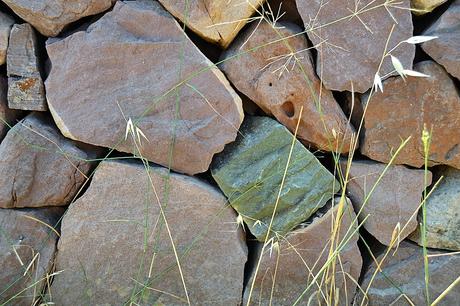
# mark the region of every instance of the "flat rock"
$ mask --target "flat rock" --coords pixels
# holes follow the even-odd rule
[[[441,5],[447,1],[448,0],[411,0],[411,7],[413,10],[412,12],[416,15],[421,15],[432,12],[435,8]]]
[[[2,12],[0,12],[0,65],[2,65],[6,63],[6,59],[8,44],[10,32],[12,27],[14,23],[14,19]]]
[[[193,174],[206,171],[214,154],[223,150],[224,145],[234,140],[243,118],[241,101],[224,76],[194,45],[187,37],[176,21],[155,2],[145,6],[137,2],[117,2],[113,10],[94,23],[85,31],[76,32],[63,40],[48,42],[47,47],[52,66],[46,85],[48,103],[55,121],[63,134],[69,138],[130,153],[140,151],[143,156],[149,160],[187,174]],[[143,139],[137,150],[130,136],[125,141],[125,131],[129,117],[149,140]]]
[[[46,285],[46,275],[51,272],[56,246],[57,236],[50,228],[45,225],[40,223],[40,221],[53,227],[57,224],[57,220],[64,211],[60,208],[43,208],[41,209],[24,209],[20,210],[6,209],[0,209],[0,267],[0,301],[6,305],[18,305],[22,306],[37,305],[39,300],[42,288]]]
[[[363,1],[347,0],[333,0],[325,2],[321,0],[297,0],[297,7],[305,25],[306,32],[318,51],[316,69],[326,88],[330,90],[364,92],[372,87],[375,74],[378,70],[381,77],[394,71],[390,57],[385,57],[380,71],[379,67],[392,26],[396,25],[389,41],[387,51],[391,50],[400,42],[412,36],[413,28],[409,0],[393,1],[387,6],[382,5],[388,0],[367,0]],[[391,53],[400,60],[405,69],[411,69],[416,47],[408,44],[402,44]],[[358,14],[353,17],[354,11]]]
[[[389,166],[384,174],[384,171],[387,165],[371,161],[363,161],[353,160],[348,175],[347,194],[351,199],[357,214],[360,210],[359,221],[362,222],[367,217],[363,227],[380,242],[385,245],[389,246],[392,242],[393,233],[399,234],[399,241],[404,239],[417,228],[418,224],[417,219],[417,212],[420,205],[425,184],[424,182],[425,174],[424,170],[413,169],[409,169],[404,166],[396,165]],[[347,172],[347,161],[343,159],[339,162],[343,173]],[[427,187],[431,184],[432,175],[430,171],[427,172]],[[396,247],[398,240],[396,240],[392,246]],[[399,230],[396,229],[399,223]]]
[[[294,24],[281,22],[276,30],[269,24],[265,22],[259,25],[255,22],[235,41],[223,56],[224,60],[229,59],[221,66],[229,79],[238,90],[247,96],[268,114],[272,115],[293,133],[300,118],[300,123],[297,136],[304,143],[325,151],[337,151],[347,153],[350,149],[350,140],[354,133],[354,129],[349,123],[342,110],[335,100],[331,92],[322,87],[321,83],[315,73],[307,39],[303,36],[297,36],[275,43],[268,44],[283,37],[291,37],[302,30]],[[253,53],[249,50],[265,45]],[[236,58],[241,51],[246,53]],[[299,114],[303,106],[302,115]]]
[[[401,77],[391,78],[384,82],[384,93],[376,93],[372,98],[368,106],[364,121],[364,132],[362,136],[360,147],[361,153],[376,161],[388,163],[403,141],[410,137],[409,141],[396,157],[393,163],[404,164],[419,168],[424,165],[424,151],[422,139],[424,124],[428,130],[432,130],[432,134],[428,161],[430,166],[441,164],[449,165],[460,169],[460,135],[457,131],[460,127],[460,98],[454,83],[445,70],[439,65],[431,61],[424,61],[415,65],[415,70],[430,75],[430,78],[422,78],[408,77],[405,82]],[[362,103],[366,102],[368,98],[363,98]]]
[[[428,247],[441,249],[454,250],[460,250],[460,217],[459,213],[460,201],[460,171],[456,169],[448,167],[441,167],[436,169],[436,177],[444,176],[440,182],[430,195],[426,203],[426,243]],[[420,244],[422,244],[420,228],[418,228],[410,238]],[[423,219],[420,211],[417,222],[421,223]]]
[[[381,267],[382,271],[377,273],[370,287],[365,305],[373,306],[378,305],[426,305],[424,271],[424,260],[422,248],[416,245],[406,242],[402,242],[398,248],[396,253],[390,252]],[[431,250],[428,251],[429,255],[442,255],[440,256],[429,257],[429,290],[431,303],[450,285],[454,282],[460,273],[460,255]],[[456,286],[442,300],[439,304],[444,306],[453,305],[457,305],[460,298],[460,292]],[[364,291],[369,287],[370,281],[372,276],[376,270],[376,264],[374,261],[364,276],[361,287]],[[356,305],[361,305],[362,294],[358,294],[357,299],[359,303]],[[377,257],[378,263],[382,261],[383,255]]]
[[[307,287],[312,286],[305,293],[299,301],[299,305],[325,305],[327,302],[319,292],[321,289],[324,295],[331,286],[319,285],[327,274],[319,271],[325,266],[328,259],[330,244],[331,228],[338,215],[339,206],[337,201],[335,205],[324,213],[316,214],[310,224],[298,228],[288,234],[279,244],[279,251],[266,246],[254,285],[250,305],[292,305],[302,294]],[[357,243],[359,237],[356,233],[351,236],[347,232],[351,227],[350,234],[358,227],[356,222],[352,223],[356,217],[350,204],[345,207],[340,223],[340,228],[337,241],[346,243],[335,258],[335,285],[338,296],[334,301],[341,305],[350,305],[357,287],[354,282],[358,280],[362,266],[362,259]],[[245,290],[243,305],[246,305],[249,298],[250,287],[254,279],[254,270]],[[274,281],[272,303],[270,303],[273,282]],[[333,249],[338,249],[336,244]],[[276,279],[273,278],[276,272]],[[328,276],[333,277],[329,272]]]
[[[42,111],[47,111],[47,107],[43,81],[40,74],[40,66],[38,53],[37,38],[34,30],[28,23],[23,24],[15,24],[11,30],[7,54],[8,94],[8,104],[10,108],[16,109]]]
[[[8,6],[20,17],[32,25],[44,36],[57,36],[67,25],[84,17],[100,13],[109,9],[116,0],[1,0]]]
[[[225,150],[216,157],[211,167],[211,172],[218,185],[228,198],[230,203],[241,216],[248,226],[252,234],[260,241],[264,241],[266,236],[288,159],[293,140],[293,136],[285,127],[274,120],[267,117],[248,117],[243,124],[236,141],[226,146]],[[328,201],[339,187],[333,176],[325,167],[321,165],[317,158],[296,139],[287,173],[269,236],[284,235],[299,224],[309,218],[314,212]]]
[[[422,35],[436,36],[439,38],[423,43],[421,48],[437,62],[442,65],[453,76],[460,80],[460,1],[458,0],[453,2],[440,18],[427,29]]]
[[[17,110],[11,109],[8,106],[7,96],[8,86],[8,82],[6,77],[0,75],[0,143],[12,125],[13,126],[21,116],[22,112]]]
[[[159,210],[159,203],[163,207],[179,258],[191,305],[240,305],[242,295],[244,268],[247,257],[247,249],[241,227],[237,229],[235,223],[236,215],[226,203],[225,197],[215,188],[195,178],[169,172],[164,167],[150,167],[149,177],[142,163],[116,162],[101,162],[94,176],[89,188],[82,197],[70,206],[62,222],[62,234],[58,246],[56,269],[65,271],[55,278],[51,289],[56,305],[75,305],[84,302],[90,305],[121,305],[128,302],[145,305],[186,305],[186,297],[176,261],[164,221]],[[151,186],[155,188],[158,198],[154,194]]]
[[[176,0],[158,0],[168,11],[182,22],[186,24],[189,28],[205,40],[218,44],[225,49],[229,45],[250,18],[255,12],[255,10],[266,0],[249,0],[245,1],[233,0],[192,0],[188,1]]]
[[[97,150],[87,148],[71,140],[64,138],[54,126],[48,123],[52,118],[36,113],[32,113],[13,127],[8,133],[0,145],[0,194],[0,208],[25,207],[58,206],[68,205],[85,181],[91,169],[91,163],[85,160],[96,158]]]

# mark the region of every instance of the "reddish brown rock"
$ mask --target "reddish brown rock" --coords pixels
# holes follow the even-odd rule
[[[6,59],[8,43],[10,32],[12,27],[14,23],[14,19],[7,15],[1,12],[0,13],[0,65],[2,65],[6,63]]]
[[[410,169],[400,165],[391,166],[384,172],[387,165],[370,161],[358,161],[354,160],[351,165],[348,176],[347,194],[350,198],[357,213],[360,212],[358,217],[361,223],[367,217],[363,227],[383,244],[388,246],[392,243],[392,248],[397,245],[398,240],[392,242],[393,234],[399,234],[399,241],[404,239],[417,228],[418,224],[417,219],[417,214],[422,198],[422,193],[425,188],[425,174],[424,170]],[[340,165],[344,176],[347,171],[347,160],[341,160]],[[426,186],[431,185],[432,173],[428,171],[427,176],[427,182]]]
[[[57,36],[63,29],[67,25],[84,17],[100,13],[109,9],[116,0],[2,0],[7,5],[20,17],[32,25],[44,36]]]
[[[50,109],[56,123],[65,136],[79,141],[112,148],[125,152],[138,152],[130,137],[125,141],[125,134],[128,118],[132,118],[136,125],[145,135],[147,139],[141,138],[140,152],[148,160],[167,166],[177,171],[192,174],[206,171],[214,154],[221,151],[226,144],[234,140],[243,118],[241,101],[224,76],[189,40],[176,21],[155,2],[151,2],[150,6],[135,2],[117,2],[113,10],[105,15],[83,32],[77,32],[63,40],[49,43],[47,49],[52,65],[51,72],[46,82],[47,96]]]
[[[58,245],[56,270],[65,270],[54,279],[51,290],[56,305],[77,305],[84,301],[90,305],[121,305],[128,303],[147,305],[187,305],[186,297],[169,236],[158,206],[163,207],[179,258],[191,305],[237,305],[241,303],[244,269],[247,256],[247,249],[241,228],[236,227],[236,215],[228,205],[224,196],[215,188],[195,178],[168,172],[166,168],[154,167],[149,168],[151,185],[144,165],[140,163],[116,162],[102,162],[95,174],[89,188],[81,198],[71,205],[62,222],[62,235]],[[157,193],[158,198],[154,195],[152,184]]]
[[[258,8],[265,0],[247,0],[243,1],[237,0],[192,0],[188,1],[178,0],[159,0],[160,3],[173,15],[184,23],[191,29],[205,40],[218,44],[224,48],[228,46]]]
[[[453,76],[460,80],[460,4],[460,0],[455,0],[438,20],[427,29],[423,34],[429,36],[436,36],[439,38],[423,43],[422,46],[423,50],[432,57],[435,61],[444,66],[445,69]]]
[[[327,273],[318,274],[328,259],[330,245],[331,227],[337,216],[339,207],[337,200],[335,206],[324,213],[324,208],[307,224],[301,226],[279,241],[279,253],[275,246],[270,252],[270,246],[267,246],[264,252],[251,297],[250,305],[269,305],[271,296],[274,274],[277,273],[273,289],[272,305],[292,305],[302,294],[307,287],[311,285],[310,289],[305,293],[299,301],[299,305],[307,305],[312,298],[312,305],[322,305],[326,303],[318,287]],[[356,221],[352,224],[356,217],[349,203],[343,211],[337,241],[346,243],[335,260],[336,264],[335,271],[335,284],[337,291],[337,298],[332,300],[340,305],[350,305],[357,287],[354,281],[358,280],[362,266],[362,258],[357,244],[358,234],[352,234],[357,225]],[[244,297],[244,306],[248,302],[250,288],[254,279],[254,275],[252,275],[246,287]],[[323,293],[331,287],[329,283],[329,287],[321,286]],[[315,283],[313,280],[315,276],[318,276]],[[350,232],[346,234],[350,228]],[[329,277],[333,276],[329,273]]]
[[[60,208],[44,208],[42,209],[26,209],[20,210],[4,209],[0,209],[0,301],[5,305],[14,305],[23,306],[38,305],[40,300],[42,287],[46,286],[46,275],[51,273],[56,246],[57,234],[44,224],[55,227],[60,216],[64,210]]]
[[[379,67],[392,26],[396,25],[389,41],[387,51],[391,50],[400,42],[412,36],[413,28],[410,10],[410,1],[369,0],[362,1],[348,0],[332,0],[326,2],[322,0],[297,0],[297,7],[305,25],[307,35],[316,47],[318,53],[316,66],[318,74],[322,80],[326,88],[339,91],[346,91],[364,92],[373,86],[374,75],[378,72],[382,76],[394,71],[390,57],[386,57],[380,70]],[[402,44],[391,53],[400,60],[405,69],[411,69],[415,50],[414,45]],[[385,7],[386,2],[390,3]],[[352,16],[356,11],[356,16]]]
[[[315,74],[307,40],[302,36],[297,36],[277,43],[267,44],[283,37],[291,36],[302,31],[296,25],[289,23],[278,23],[279,29],[275,30],[269,23],[263,23],[259,25],[254,24],[243,33],[224,55],[224,59],[228,59],[221,67],[236,88],[256,103],[268,114],[275,116],[280,122],[294,132],[300,116],[301,107],[303,109],[297,136],[307,145],[311,145],[322,150],[331,151],[348,152],[350,148],[350,140],[354,133],[354,129],[350,124],[330,91],[322,88],[320,81]],[[249,52],[235,58],[237,54],[268,44],[254,52]]]
[[[7,78],[3,76],[0,76],[0,144],[10,127],[14,125],[21,116],[22,112],[8,108],[8,104],[7,97],[8,85]]]
[[[0,144],[0,191],[0,208],[25,207],[58,206],[68,205],[85,181],[91,169],[91,163],[85,160],[96,158],[97,151],[90,149],[63,137],[55,127],[49,123],[50,117],[33,113],[14,126]]]
[[[460,98],[452,80],[444,69],[439,65],[431,61],[417,63],[415,70],[432,76],[428,78],[408,77],[405,82],[401,77],[391,78],[384,82],[384,92],[375,94],[369,103],[364,122],[364,131],[361,142],[361,153],[375,160],[387,163],[404,140],[411,137],[409,141],[396,157],[393,163],[404,164],[420,168],[424,165],[424,149],[422,141],[422,132],[425,126],[432,134],[428,161],[430,166],[440,164],[449,165],[460,169],[460,135],[458,131],[460,127]],[[363,98],[361,102],[365,103],[368,98]]]

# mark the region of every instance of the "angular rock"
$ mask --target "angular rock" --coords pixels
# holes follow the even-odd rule
[[[7,15],[1,12],[0,13],[0,65],[2,65],[6,63],[6,59],[8,44],[9,37],[11,29],[14,23],[14,19]]]
[[[158,0],[168,11],[182,22],[186,24],[189,28],[205,40],[218,44],[225,49],[229,45],[256,10],[265,0],[249,0],[245,1],[233,0],[215,0],[211,1],[205,0],[197,0],[185,1],[177,0],[173,1],[169,0]]]
[[[248,117],[243,124],[236,141],[226,146],[225,150],[216,157],[211,167],[211,172],[218,185],[228,198],[230,203],[241,216],[248,226],[252,234],[260,241],[264,241],[266,236],[288,159],[294,136],[283,126],[274,120],[267,117]],[[284,235],[299,224],[309,218],[314,212],[328,201],[339,187],[332,174],[323,166],[319,162],[315,156],[296,140],[292,152],[286,177],[277,207],[277,211],[272,224],[270,236],[279,235]]]
[[[48,123],[51,118],[37,113],[32,113],[13,127],[8,133],[0,145],[0,197],[0,208],[25,207],[58,206],[68,205],[85,181],[91,169],[91,163],[86,160],[95,158],[98,151],[92,148],[87,148],[71,140],[64,138],[54,126]]]
[[[116,0],[1,0],[7,5],[20,17],[32,25],[44,36],[56,36],[62,31],[65,26],[84,17],[100,13],[109,9]]]
[[[41,291],[46,285],[46,275],[51,272],[56,246],[57,236],[50,228],[40,222],[40,221],[54,228],[57,223],[58,219],[63,212],[62,208],[45,208],[41,209],[26,209],[20,210],[4,209],[0,209],[0,267],[0,301],[6,305],[37,305],[41,295]]]
[[[130,136],[125,141],[125,131],[129,117],[149,140],[143,139],[138,147],[145,158],[158,164],[169,166],[176,171],[192,174],[206,171],[214,154],[221,151],[226,144],[234,140],[243,118],[241,101],[224,76],[189,40],[176,21],[154,1],[150,6],[135,2],[117,2],[113,10],[105,15],[83,32],[77,32],[61,41],[47,43],[47,50],[53,66],[46,82],[47,98],[53,117],[61,131],[66,137],[100,146],[110,147],[125,152],[138,152]]]
[[[16,109],[42,111],[46,111],[47,108],[43,81],[40,74],[40,67],[37,46],[37,37],[32,27],[27,24],[15,24],[11,30],[7,54],[8,59],[7,63],[8,83],[8,103],[10,108]]]
[[[222,66],[223,70],[236,88],[256,103],[268,114],[274,116],[292,132],[294,132],[300,117],[300,123],[298,133],[298,138],[307,145],[311,145],[322,150],[331,151],[350,152],[350,140],[354,133],[354,129],[348,122],[342,110],[336,102],[331,92],[322,87],[320,81],[315,74],[307,40],[304,36],[297,36],[272,44],[267,44],[283,37],[290,37],[302,31],[296,25],[289,23],[278,23],[279,29],[275,30],[270,24],[264,22],[259,25],[255,23],[251,26],[235,41],[224,55],[224,59],[228,59]],[[249,51],[265,44],[255,52]],[[247,52],[236,59],[238,53]],[[303,106],[302,117],[300,111]],[[294,58],[293,52],[297,52]]]
[[[299,301],[299,305],[308,305],[311,298],[311,305],[327,305],[327,300],[317,291],[321,288],[324,294],[332,286],[319,285],[326,276],[332,277],[331,273],[319,272],[325,265],[328,259],[330,245],[331,228],[337,217],[339,208],[337,200],[334,206],[325,212],[317,213],[310,224],[298,228],[288,234],[279,244],[279,251],[275,248],[271,250],[267,246],[264,252],[251,297],[251,305],[292,305],[302,294],[306,288],[310,286]],[[338,292],[337,298],[332,300],[340,305],[350,305],[357,287],[356,283],[360,275],[362,264],[362,258],[357,244],[358,235],[353,233],[357,226],[354,213],[350,203],[345,208],[341,220],[337,243],[333,246],[334,250],[338,250],[338,243],[344,242],[344,246],[334,260],[335,264],[335,286]],[[255,276],[254,270],[244,292],[244,305],[248,304],[250,288]],[[273,280],[275,283],[273,289],[272,304],[270,302]],[[274,280],[274,273],[276,273],[276,279]],[[350,233],[346,233],[351,228]]]
[[[442,65],[453,76],[460,80],[460,1],[457,0],[453,2],[440,18],[425,31],[423,35],[436,36],[439,38],[423,43],[421,48],[437,62]]]
[[[413,10],[412,12],[416,15],[421,15],[432,12],[435,8],[441,5],[447,1],[448,0],[411,0],[411,7]]]
[[[424,271],[424,260],[422,248],[416,245],[406,242],[402,242],[395,253],[391,251],[381,265],[382,271],[377,273],[375,278],[371,284],[365,305],[426,305]],[[438,256],[429,257],[429,291],[431,303],[450,285],[456,280],[460,273],[460,254],[449,254],[444,252],[429,250],[429,255],[442,255]],[[460,292],[456,286],[444,298],[439,305],[457,305],[460,298]],[[371,266],[364,276],[361,287],[365,291],[369,286],[370,280],[376,269],[376,264],[374,261]],[[356,305],[361,305],[363,295],[358,291],[357,299],[359,303]],[[377,262],[382,262],[383,254],[377,258]]]
[[[417,212],[421,203],[423,190],[425,189],[425,170],[410,169],[400,165],[389,166],[385,172],[386,165],[370,161],[363,161],[353,160],[348,175],[347,194],[352,201],[356,212],[362,211],[358,216],[361,223],[367,217],[363,227],[383,244],[389,246],[392,242],[393,233],[399,234],[399,240],[393,241],[392,247],[397,247],[397,242],[404,239],[416,229],[418,225],[417,218]],[[347,172],[347,161],[343,159],[339,162],[343,173]],[[427,183],[426,187],[430,185],[432,177],[431,172],[427,172]],[[399,232],[396,228],[399,223]]]
[[[161,167],[151,167],[149,172],[152,182],[151,186],[145,167],[140,163],[116,162],[102,162],[95,174],[88,190],[69,209],[62,222],[62,234],[58,246],[56,269],[65,271],[54,279],[51,290],[56,305],[75,305],[84,302],[90,305],[121,305],[128,301],[144,305],[186,305],[186,297],[167,230],[159,210],[160,202],[163,207],[180,261],[191,305],[237,305],[241,302],[244,268],[247,257],[247,249],[241,229],[235,229],[235,213],[227,206],[225,197],[215,188],[195,178],[172,173]],[[154,195],[152,184],[158,194],[158,198]]]
[[[428,247],[433,248],[453,250],[460,250],[460,217],[459,213],[460,205],[460,171],[456,169],[448,167],[441,167],[436,170],[436,177],[444,176],[440,182],[430,195],[426,203],[426,243]],[[409,238],[422,245],[420,226]],[[421,223],[423,219],[420,211],[417,222]]]
[[[386,7],[382,4],[389,0],[367,0],[363,1],[347,0],[333,0],[325,2],[321,0],[297,0],[297,7],[305,25],[307,35],[316,47],[318,53],[316,66],[318,74],[326,87],[330,90],[364,92],[372,87],[376,71],[381,77],[394,71],[390,57],[386,57],[379,71],[379,66],[392,26],[396,25],[389,41],[387,51],[391,50],[400,42],[412,36],[413,28],[410,10],[410,0],[392,1]],[[402,44],[391,53],[400,60],[405,69],[411,69],[415,53],[415,46],[408,44]],[[358,14],[353,17],[354,11]]]
[[[460,127],[460,98],[454,83],[445,70],[439,65],[431,61],[424,61],[415,65],[415,70],[432,76],[428,78],[409,77],[404,81],[401,77],[391,78],[384,82],[384,93],[377,93],[372,97],[367,109],[364,121],[364,132],[362,136],[360,147],[361,153],[374,160],[387,163],[403,141],[410,137],[409,141],[396,157],[393,163],[400,164],[405,164],[419,168],[424,165],[424,149],[422,139],[422,133],[425,125],[428,130],[432,132],[428,161],[430,166],[441,164],[449,165],[460,169],[460,135],[457,131]],[[362,103],[366,102],[368,98],[363,98]]]
[[[3,76],[0,76],[0,144],[10,127],[14,125],[21,116],[22,112],[15,110],[9,108],[7,98],[8,84],[7,78]]]

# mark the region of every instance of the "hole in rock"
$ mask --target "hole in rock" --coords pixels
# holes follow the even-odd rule
[[[292,118],[295,114],[295,109],[293,103],[289,101],[286,101],[281,107],[284,113],[287,117]]]
[[[271,81],[269,84],[269,85],[271,88],[273,84],[272,83]]]

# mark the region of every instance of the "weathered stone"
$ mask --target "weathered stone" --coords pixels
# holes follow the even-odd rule
[[[241,229],[235,229],[235,214],[227,204],[224,196],[215,188],[197,179],[178,174],[170,173],[164,168],[152,167],[147,171],[142,163],[112,162],[102,162],[95,174],[89,188],[81,198],[71,205],[62,222],[62,235],[58,245],[56,270],[65,270],[54,279],[51,290],[56,305],[74,305],[83,303],[90,305],[121,305],[128,302],[145,305],[186,305],[186,297],[169,236],[159,209],[162,205],[178,254],[191,305],[237,305],[241,302],[244,268],[247,257],[247,249]],[[154,196],[153,187],[158,195]]]
[[[439,38],[423,43],[421,48],[437,62],[442,65],[453,76],[460,80],[460,1],[458,0],[453,2],[440,18],[425,31],[423,35],[432,36],[436,36]]]
[[[354,129],[348,122],[342,110],[336,102],[331,92],[322,87],[320,81],[315,74],[307,40],[304,36],[292,36],[302,31],[296,25],[289,23],[277,23],[280,28],[275,29],[269,24],[265,22],[259,25],[255,23],[244,32],[223,56],[227,60],[222,66],[223,70],[236,88],[256,103],[268,114],[273,115],[293,133],[300,118],[300,122],[297,137],[307,145],[311,145],[322,150],[331,151],[348,152],[350,148],[350,140],[354,133]],[[293,37],[276,43],[268,44],[281,38],[281,37]],[[236,59],[236,55],[242,52],[249,52],[240,56]],[[255,52],[249,50],[264,45]],[[302,116],[299,115],[302,107]]]
[[[0,197],[0,208],[21,207],[61,206],[69,204],[87,178],[86,176],[89,172],[91,163],[86,160],[96,157],[96,150],[82,147],[78,144],[62,136],[56,128],[48,123],[51,118],[37,113],[32,113],[13,127],[8,133],[0,145]]]
[[[333,284],[319,285],[325,277],[332,277],[331,273],[319,272],[326,264],[331,246],[330,241],[332,226],[338,216],[339,205],[337,200],[336,205],[324,214],[317,214],[310,224],[299,228],[286,235],[284,239],[279,242],[279,249],[267,247],[264,252],[254,285],[250,305],[293,305],[296,300],[303,295],[299,301],[299,305],[324,305],[328,304],[324,297]],[[334,285],[338,295],[332,300],[332,304],[345,305],[350,305],[356,290],[356,286],[362,267],[362,258],[357,244],[358,236],[355,231],[357,226],[356,217],[349,203],[345,208],[340,221],[340,227],[336,244],[332,248],[337,251],[340,242],[345,242],[343,247],[333,261],[330,267],[335,266],[335,280]],[[246,287],[244,297],[244,305],[248,304],[250,288],[254,280],[254,270]],[[324,296],[320,295],[319,290],[323,291]],[[309,285],[310,289],[303,293]],[[273,295],[271,298],[273,281]]]
[[[426,202],[426,246],[433,248],[455,250],[460,250],[460,217],[459,213],[460,205],[460,171],[456,169],[448,167],[441,167],[436,170],[436,176],[439,177],[443,176],[442,180],[431,193]],[[417,230],[410,238],[420,244],[422,244],[421,237],[420,226]],[[423,219],[420,211],[418,218],[420,224]]]
[[[193,0],[189,1],[175,0],[159,0],[160,3],[173,15],[179,19],[189,27],[193,31],[204,39],[211,42],[216,43],[225,48],[229,45],[256,10],[265,0],[249,0],[245,1],[233,0]]]
[[[13,126],[21,116],[23,112],[9,108],[7,98],[8,84],[7,78],[3,76],[0,76],[0,143],[4,137],[11,126]]]
[[[384,82],[384,93],[377,93],[372,97],[367,109],[364,121],[364,131],[360,144],[361,153],[375,160],[387,163],[405,139],[412,137],[405,146],[395,158],[394,163],[411,165],[418,168],[423,166],[425,162],[424,149],[422,139],[422,132],[425,125],[428,130],[432,132],[428,161],[430,166],[440,164],[446,164],[460,169],[460,135],[457,131],[460,127],[460,98],[452,80],[444,69],[439,65],[431,61],[424,61],[415,65],[415,70],[432,76],[428,78],[409,77],[404,81],[401,77],[391,78]],[[366,102],[368,98],[363,98],[362,103]]]
[[[392,247],[397,247],[397,242],[404,239],[417,228],[417,212],[421,203],[423,189],[431,184],[432,175],[430,171],[427,172],[427,183],[425,186],[425,170],[410,169],[400,165],[390,165],[384,173],[384,171],[387,165],[370,161],[363,161],[353,160],[348,173],[347,194],[352,201],[356,212],[360,212],[358,217],[361,223],[367,217],[363,227],[383,244],[389,246],[392,242],[392,238],[394,234],[399,234],[399,240],[394,240]],[[340,164],[343,173],[347,173],[347,160],[343,159]]]
[[[65,26],[84,17],[100,13],[109,9],[116,0],[1,0],[7,5],[20,17],[35,27],[39,32],[45,36],[56,36],[62,31]]]
[[[377,268],[375,261],[365,274],[361,287],[365,290],[371,285],[367,295],[368,300],[363,304],[368,306],[383,305],[426,305],[424,269],[424,259],[421,247],[407,242],[402,242],[395,253],[390,252],[381,267],[382,271],[377,273],[371,284],[370,281]],[[460,255],[430,250],[429,255],[442,255],[438,256],[429,257],[429,290],[431,302],[436,298],[450,285],[454,282],[460,273]],[[460,291],[455,286],[442,300],[438,305],[448,306],[451,305],[457,305],[460,298]],[[363,298],[362,292],[358,291],[357,299],[360,305]],[[384,254],[376,258],[378,262],[382,262]]]
[[[36,210],[26,209],[19,210],[5,209],[0,209],[0,301],[5,305],[38,305],[38,301],[40,297],[41,291],[46,285],[46,277],[51,271],[56,247],[57,235],[48,227],[40,221],[45,223],[52,227],[56,225],[58,219],[63,212],[62,208],[45,208]]]
[[[211,167],[212,176],[228,198],[230,203],[238,212],[249,227],[250,231],[260,241],[264,241],[266,236],[277,198],[288,159],[294,136],[283,126],[274,120],[267,117],[248,117],[243,124],[236,141],[226,146],[225,150],[217,156]],[[272,224],[270,236],[283,235],[311,216],[317,209],[323,206],[334,195],[334,187],[338,190],[338,185],[333,176],[299,141],[295,140],[284,185],[277,204],[277,210]]]
[[[448,0],[411,0],[411,7],[413,10],[412,12],[416,15],[422,15],[431,12],[437,7],[441,5],[447,1]]]
[[[37,40],[36,35],[32,27],[27,24],[18,24],[14,25],[11,31],[8,48],[7,55],[8,90],[8,104],[10,108],[16,109],[42,111],[46,111],[47,108],[43,82],[40,73],[37,45]]]
[[[394,70],[389,56],[385,58],[379,71],[379,67],[393,24],[395,26],[388,43],[387,51],[391,50],[400,42],[412,36],[413,28],[409,0],[396,1],[392,0],[385,7],[384,4],[389,0],[367,0],[363,1],[347,0],[333,0],[325,2],[321,0],[297,0],[297,6],[304,23],[308,36],[315,46],[318,52],[317,61],[317,72],[326,87],[330,90],[364,92],[372,87],[376,71],[381,76],[387,75]],[[415,53],[415,46],[408,44],[402,44],[391,53],[400,60],[405,69],[411,69]]]
[[[105,15],[83,32],[77,32],[63,40],[49,43],[47,49],[53,67],[46,83],[48,103],[53,116],[62,133],[69,138],[96,145],[115,148],[124,152],[138,152],[131,138],[124,140],[128,117],[132,119],[148,140],[142,139],[142,145],[137,144],[143,156],[149,160],[181,172],[192,174],[206,171],[214,154],[221,151],[226,144],[234,140],[243,118],[241,101],[224,76],[189,40],[176,21],[154,1],[149,6],[134,2],[117,2],[113,10]]]
[[[7,15],[1,12],[0,13],[0,65],[2,65],[6,63],[6,59],[8,44],[9,37],[11,29],[14,23],[14,19]]]

